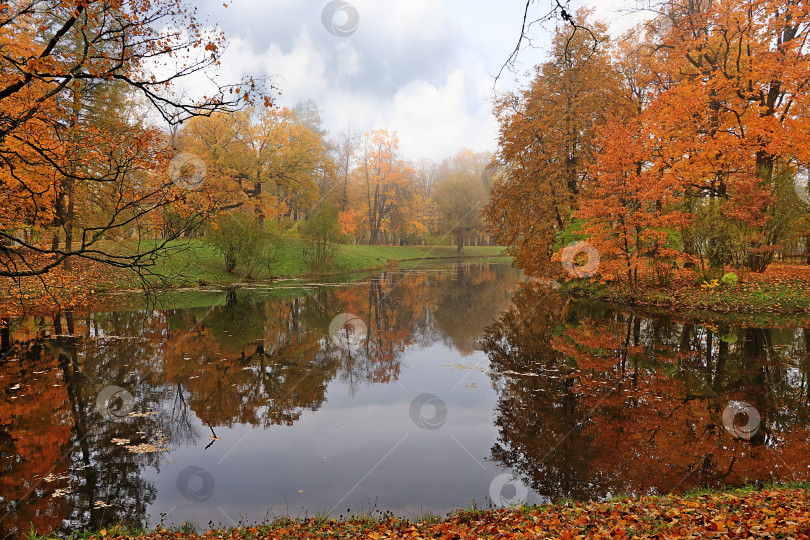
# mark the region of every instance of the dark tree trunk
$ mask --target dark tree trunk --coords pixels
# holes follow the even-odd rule
[[[70,252],[72,248],[72,240],[73,236],[72,231],[72,224],[74,212],[73,181],[74,180],[70,179],[68,189],[68,202],[65,219],[64,218],[65,232],[65,251]],[[71,270],[71,263],[70,258],[66,258],[64,262],[64,270]]]
[[[746,258],[745,263],[745,267],[754,272],[764,272],[773,260],[774,254],[772,251],[761,253],[749,253]]]
[[[805,242],[804,244],[805,262],[806,264],[810,265],[810,236],[805,236],[804,238]]]
[[[10,333],[10,320],[6,318],[4,319],[0,319],[0,364],[11,350]]]

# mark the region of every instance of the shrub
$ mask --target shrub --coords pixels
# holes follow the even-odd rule
[[[221,217],[211,228],[205,236],[205,241],[223,255],[226,272],[233,273],[240,267],[246,280],[253,281],[258,277],[259,269],[263,267],[267,269],[268,274],[272,274],[272,265],[276,261],[279,238],[278,232],[272,227],[272,223],[264,225],[260,224],[255,216],[239,211],[235,211]]]
[[[305,264],[310,271],[323,272],[330,270],[333,266],[341,244],[346,242],[346,237],[342,233],[339,221],[337,208],[326,205],[314,212],[306,222],[300,225],[299,232],[303,240],[303,259]]]
[[[705,290],[713,290],[718,287],[720,285],[718,280],[714,279],[710,281],[706,281],[701,284],[700,287]]]
[[[425,244],[430,246],[437,245],[447,245],[450,241],[450,237],[447,235],[434,234],[432,233],[425,236]]]
[[[730,272],[723,275],[721,279],[722,284],[727,287],[733,287],[737,284],[738,280],[737,274],[733,272]]]
[[[587,240],[587,235],[582,232],[582,229],[585,223],[585,220],[580,218],[573,218],[565,229],[557,232],[553,247],[554,251],[559,251],[563,249],[568,245],[577,242]]]

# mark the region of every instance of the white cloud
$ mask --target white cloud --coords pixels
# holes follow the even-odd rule
[[[362,0],[354,2],[361,17],[361,24],[364,30],[364,35],[381,37],[394,44],[405,45],[417,43],[436,42],[443,40],[454,31],[451,14],[442,0],[410,0],[406,2],[381,2],[377,0]]]
[[[234,80],[246,73],[259,73],[269,76],[282,92],[277,101],[280,105],[291,106],[310,97],[320,104],[327,129],[334,134],[350,126],[360,131],[383,128],[398,131],[402,153],[406,158],[415,159],[423,157],[439,160],[451,155],[464,146],[482,150],[493,150],[497,130],[490,112],[488,97],[492,90],[492,82],[480,65],[460,66],[436,84],[422,79],[413,79],[397,87],[391,96],[375,93],[366,86],[357,89],[353,88],[358,77],[394,80],[393,68],[384,57],[358,50],[356,41],[341,40],[331,49],[313,40],[307,27],[302,25],[291,47],[286,50],[279,44],[272,43],[263,51],[255,51],[253,43],[240,37],[232,39],[223,61],[220,76],[221,80]]]
[[[350,126],[359,131],[384,127],[398,132],[403,156],[415,160],[425,156],[439,161],[466,146],[480,151],[496,149],[497,125],[491,113],[494,78],[516,44],[524,3],[520,1],[496,5],[465,0],[411,0],[407,2],[381,2],[377,0],[350,0],[361,17],[356,33],[344,39],[333,35],[321,24],[321,12],[328,0],[278,0],[232,0],[228,9],[223,9],[220,0],[200,1],[201,13],[209,12],[211,20],[218,21],[231,40],[218,78],[222,81],[236,81],[246,74],[269,77],[282,93],[277,102],[288,107],[311,97],[321,106],[326,129],[335,134]],[[599,0],[596,15],[616,22],[611,31],[628,27],[634,21],[619,16],[615,9],[633,4],[633,0]],[[525,68],[544,60],[543,48],[522,51],[520,61]],[[503,89],[515,85],[514,74],[507,74],[498,84]],[[535,42],[542,46],[544,37],[541,30]],[[192,88],[203,88],[202,80]]]
[[[481,95],[465,69],[457,69],[450,74],[443,86],[437,87],[424,81],[415,81],[402,88],[394,97],[390,113],[383,116],[383,122],[399,132],[403,154],[413,158],[425,157],[438,160],[453,154],[462,146],[468,146],[480,151],[494,149],[494,141],[497,134],[497,127],[486,102]]]

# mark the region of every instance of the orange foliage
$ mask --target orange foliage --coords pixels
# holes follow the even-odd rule
[[[810,6],[793,0],[721,0],[710,2],[674,0],[663,3],[657,16],[613,47],[603,42],[594,50],[584,35],[565,29],[556,35],[553,60],[539,67],[536,78],[522,95],[506,95],[495,105],[501,124],[499,159],[506,167],[495,187],[487,215],[491,228],[501,242],[511,244],[519,264],[532,274],[544,274],[552,251],[561,252],[561,238],[579,233],[599,250],[602,262],[597,272],[604,279],[623,279],[634,285],[645,266],[660,279],[668,281],[676,265],[697,262],[721,271],[728,263],[762,272],[785,243],[806,235],[807,208],[795,197],[793,181],[798,166],[810,164]],[[593,24],[598,37],[601,25]]]
[[[116,0],[109,2],[64,1],[30,5],[26,2],[5,3],[0,19],[0,145],[0,277],[40,276],[78,259],[89,259],[115,267],[145,271],[157,249],[139,245],[131,254],[110,248],[104,241],[136,237],[146,240],[156,237],[161,223],[158,213],[186,195],[167,178],[167,166],[173,150],[167,148],[162,132],[131,113],[145,103],[172,126],[192,117],[240,107],[258,97],[269,103],[250,79],[236,85],[213,88],[209,96],[195,103],[172,98],[172,85],[184,77],[217,65],[225,39],[216,31],[204,30],[181,0]],[[153,67],[168,59],[177,70],[157,77]],[[196,55],[201,49],[211,54]]]
[[[354,174],[355,188],[354,202],[361,217],[362,231],[368,234],[371,246],[380,243],[383,233],[395,234],[411,232],[418,221],[413,218],[416,209],[415,185],[413,181],[415,173],[411,166],[398,156],[398,138],[395,132],[384,130],[378,130],[365,133],[362,159]]]

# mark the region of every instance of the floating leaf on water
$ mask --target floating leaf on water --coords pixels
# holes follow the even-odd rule
[[[132,453],[137,454],[150,453],[162,451],[167,451],[168,449],[164,447],[160,448],[152,444],[148,443],[142,443],[142,444],[131,446],[124,447]]]
[[[130,417],[134,417],[138,418],[151,416],[157,414],[159,414],[155,411],[146,411],[148,412],[139,413],[135,413],[133,412],[128,415]]]
[[[453,364],[443,364],[439,367],[449,367],[461,370],[476,370],[485,373],[487,369],[476,366],[469,366],[458,363]]]

